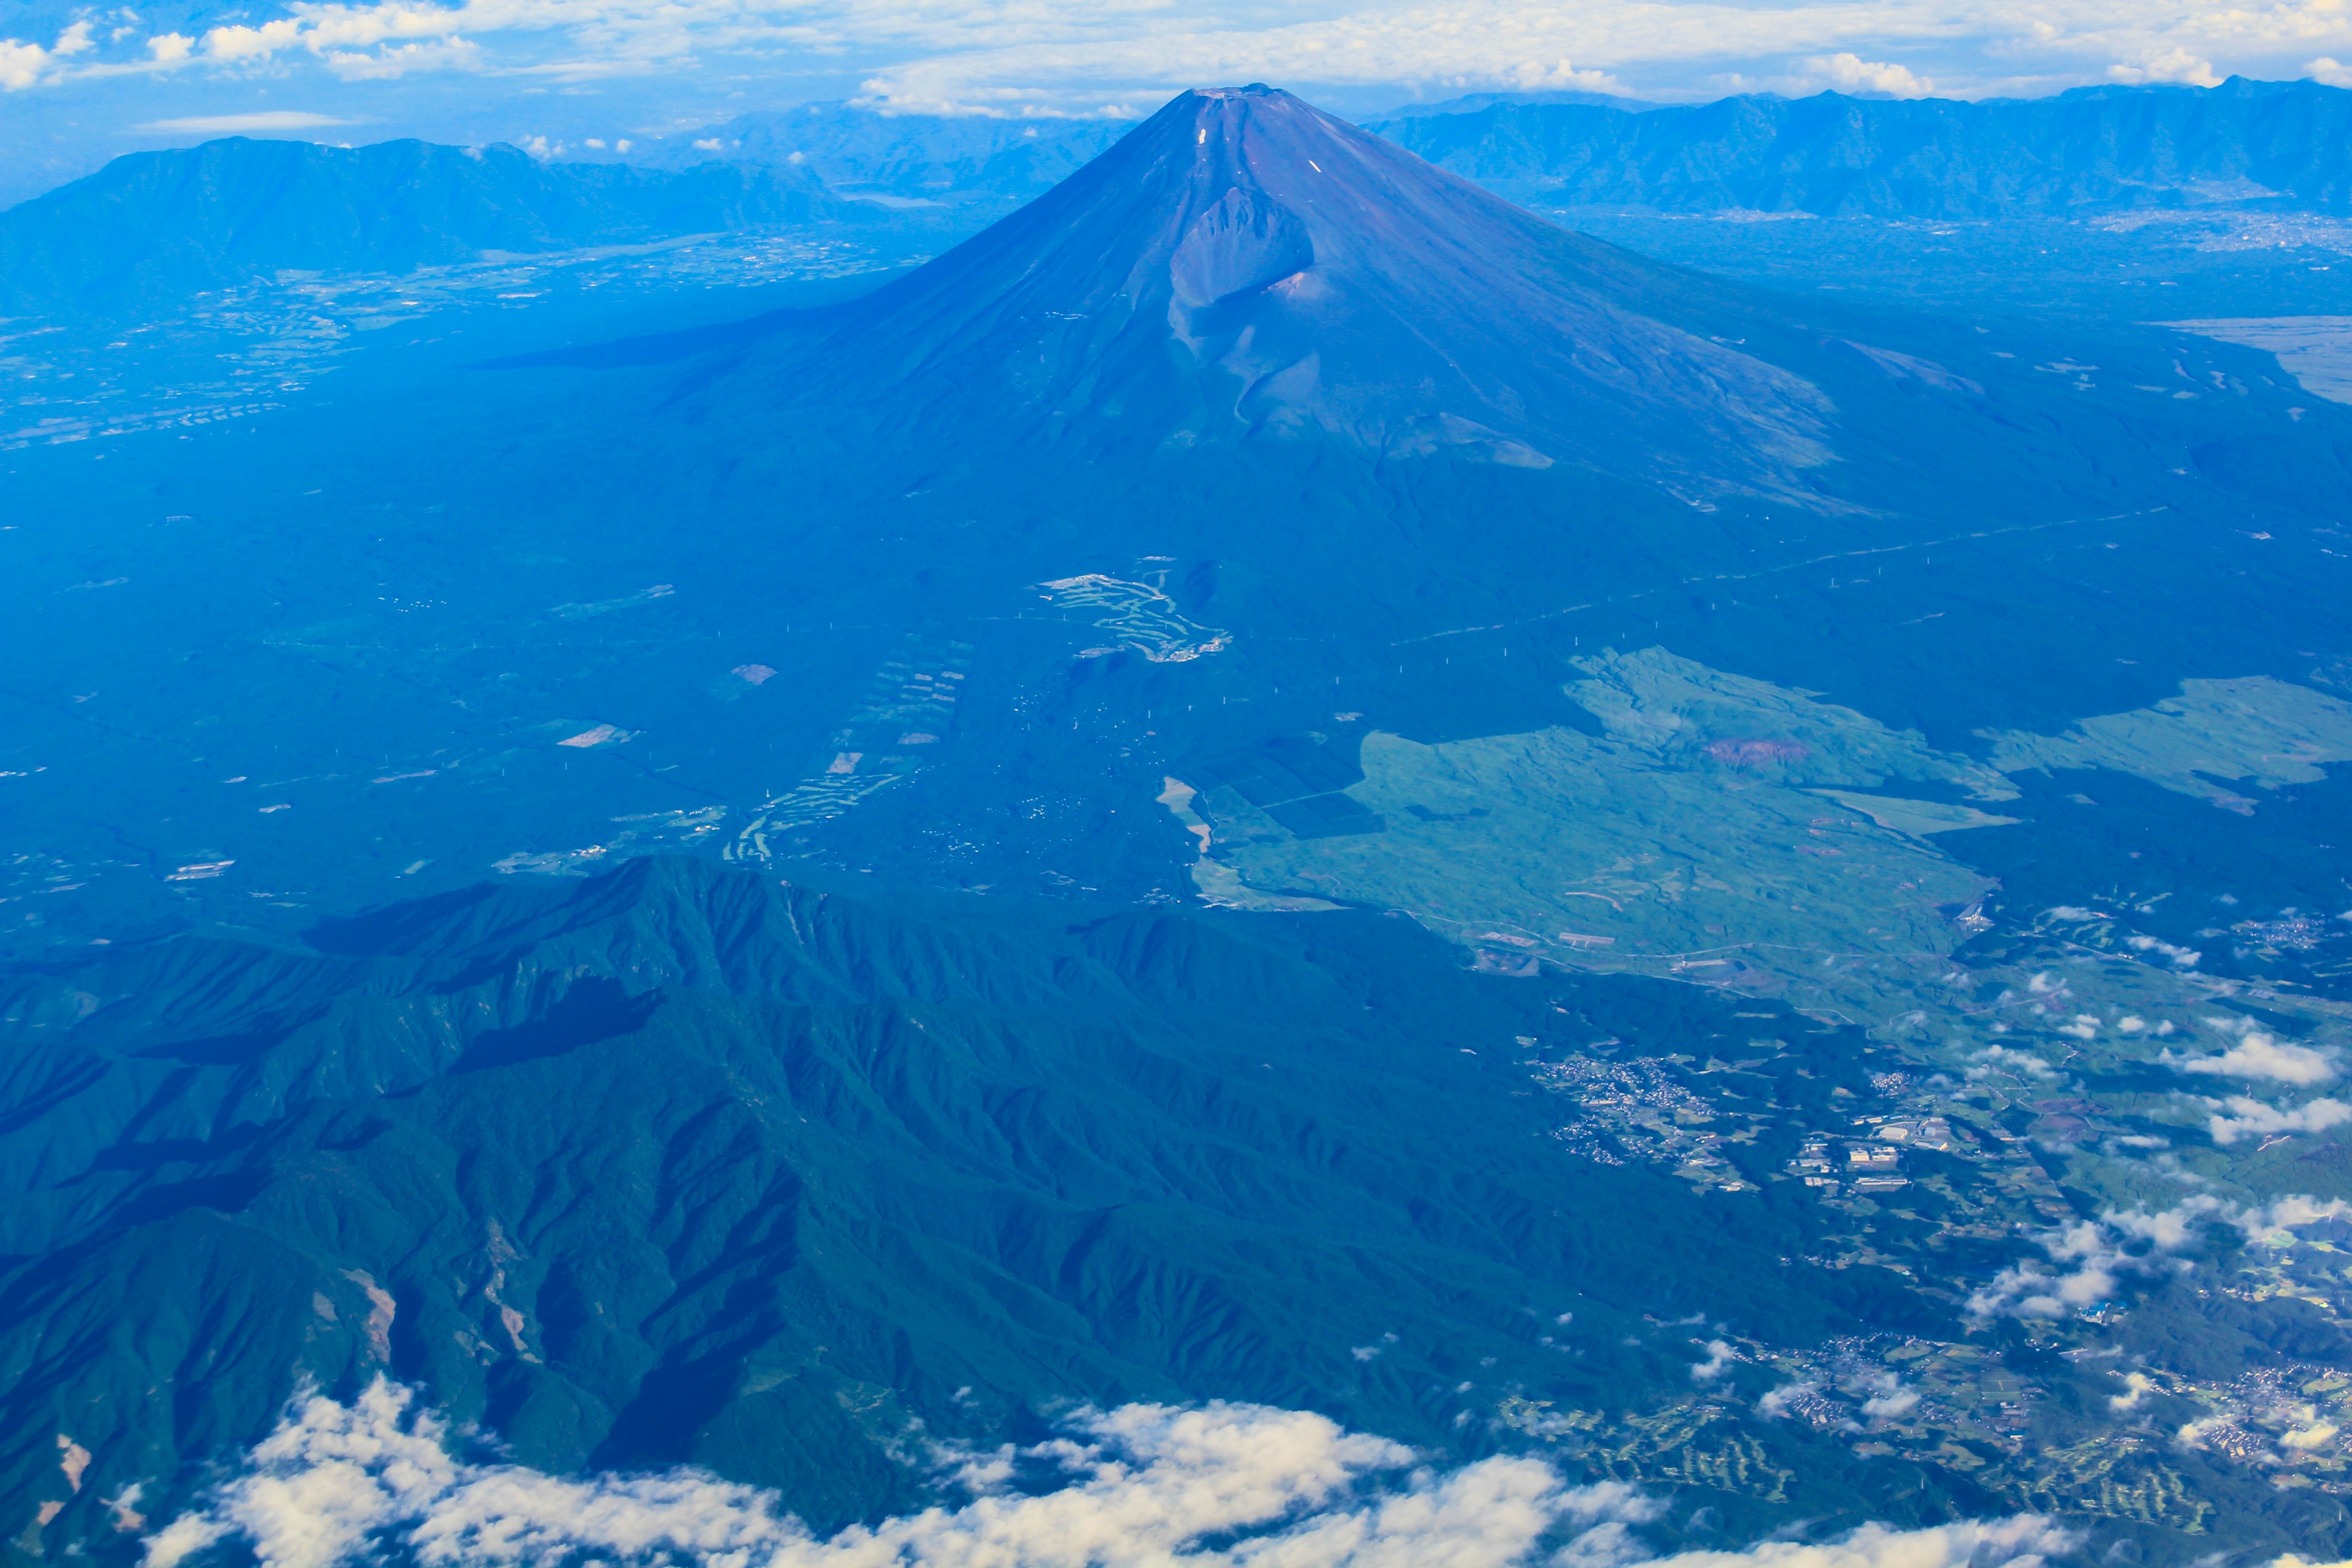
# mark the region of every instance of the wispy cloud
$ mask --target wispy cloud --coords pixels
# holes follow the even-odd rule
[[[252,132],[290,132],[350,125],[358,122],[349,119],[320,113],[288,110],[278,110],[166,119],[141,125],[139,130],[174,134],[229,134]]]
[[[903,1568],[1134,1568],[1181,1563],[1188,1568],[1514,1568],[1566,1537],[1549,1560],[1569,1568],[2035,1568],[2073,1538],[2036,1515],[1906,1531],[1872,1525],[1827,1543],[1765,1542],[1743,1552],[1686,1553],[1661,1560],[1643,1550],[1633,1529],[1660,1516],[1661,1505],[1620,1482],[1571,1487],[1540,1460],[1496,1456],[1442,1473],[1392,1441],[1345,1430],[1318,1415],[1246,1405],[1137,1405],[1079,1414],[1058,1440],[961,1458],[952,1469],[972,1500],[819,1537],[783,1510],[774,1494],[696,1471],[564,1479],[509,1464],[471,1462],[451,1453],[451,1429],[400,1386],[380,1379],[352,1405],[304,1397],[236,1476],[147,1542],[144,1568],[172,1568],[234,1542],[269,1568],[320,1568],[387,1560],[436,1568],[580,1561],[704,1568],[853,1568],[878,1563]]]

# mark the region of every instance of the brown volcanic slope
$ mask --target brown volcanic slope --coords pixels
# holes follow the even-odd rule
[[[1387,458],[1450,452],[1523,467],[1653,459],[1674,488],[1788,489],[1822,459],[1827,398],[1805,380],[1675,321],[1715,313],[1733,290],[1555,226],[1281,90],[1254,87],[1189,91],[1049,194],[981,235],[864,300],[769,334],[705,390],[722,401],[868,411],[881,429],[921,427],[990,442],[1076,435],[1132,452],[1254,435],[1326,433]]]

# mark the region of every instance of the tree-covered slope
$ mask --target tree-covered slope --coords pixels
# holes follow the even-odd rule
[[[1746,1028],[1717,997],[1637,982],[1478,976],[1409,923],[1362,914],[1237,922],[1163,912],[1033,916],[964,906],[899,913],[682,859],[646,859],[583,883],[503,886],[320,929],[310,952],[184,940],[6,976],[0,1328],[7,1518],[67,1505],[35,1544],[120,1542],[102,1500],[138,1481],[150,1510],[184,1494],[205,1463],[260,1436],[298,1379],[345,1393],[387,1371],[549,1469],[693,1461],[777,1488],[812,1520],[836,1521],[919,1501],[921,1476],[892,1458],[915,1431],[992,1437],[1055,1401],[1226,1396],[1320,1408],[1415,1442],[1490,1447],[1493,1423],[1455,1418],[1511,1391],[1605,1407],[1690,1385],[1693,1321],[1729,1319],[1797,1337],[1941,1325],[1950,1312],[1878,1271],[1790,1266],[1811,1244],[1796,1202],[1727,1203],[1663,1173],[1576,1161],[1554,1142],[1517,1040],[1621,1034],[1696,1048]],[[1908,1517],[1973,1501],[1885,1486],[1832,1447],[1785,1483],[1816,1510]],[[1829,1037],[1785,1092],[1821,1102],[1861,1071],[1853,1042]],[[60,1435],[94,1456],[72,1490],[59,1474]]]

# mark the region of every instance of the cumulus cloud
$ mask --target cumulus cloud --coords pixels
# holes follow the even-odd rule
[[[2209,88],[2218,86],[2221,80],[2210,59],[2200,58],[2185,47],[2177,46],[2136,64],[2117,63],[2110,67],[2108,73],[2113,79],[2127,84],[2170,83]]]
[[[1993,1076],[2007,1075],[2021,1079],[2049,1079],[2056,1077],[2055,1069],[2041,1058],[2030,1052],[1994,1044],[1987,1044],[1970,1055],[1964,1071],[1966,1078],[1973,1083]]]
[[[146,1542],[144,1568],[172,1568],[219,1548],[240,1546],[267,1568],[324,1568],[391,1560],[427,1568],[495,1568],[580,1561],[678,1568],[1508,1568],[1542,1559],[1555,1568],[2037,1568],[2073,1539],[2038,1515],[1903,1531],[1870,1525],[1832,1542],[1654,1557],[1633,1530],[1661,1516],[1663,1505],[1618,1482],[1570,1487],[1541,1460],[1496,1456],[1441,1474],[1398,1443],[1346,1430],[1315,1414],[1235,1404],[1181,1408],[1145,1404],[1079,1414],[1057,1440],[963,1458],[952,1473],[972,1499],[821,1538],[782,1510],[774,1494],[694,1471],[570,1479],[453,1454],[451,1429],[405,1389],[381,1378],[349,1406],[318,1396],[301,1398],[236,1476]]]
[[[385,79],[401,77],[415,71],[482,69],[485,61],[479,46],[461,37],[425,42],[415,42],[382,48],[373,53],[333,49],[324,56],[326,65],[340,78],[346,80]]]
[[[2055,1319],[2093,1310],[2112,1298],[2126,1277],[2156,1278],[2186,1271],[2192,1264],[2185,1255],[2204,1247],[2215,1225],[2237,1230],[2247,1242],[2274,1247],[2293,1246],[2296,1231],[2320,1222],[2352,1215],[2352,1204],[2291,1194],[2268,1205],[2241,1205],[2201,1193],[2160,1212],[2137,1207],[2057,1227],[2036,1238],[2050,1261],[2030,1260],[2004,1268],[1992,1282],[1971,1295],[1967,1310],[1975,1318]]]
[[[1876,93],[1899,98],[1924,97],[1933,90],[1933,81],[1916,77],[1905,65],[1868,61],[1851,52],[1843,52],[1811,63],[1815,72],[1842,91]]]
[[[243,70],[291,57],[353,75],[352,55],[379,61],[376,71],[481,68],[574,77],[688,67],[715,54],[791,79],[811,60],[866,79],[868,97],[887,108],[1003,114],[1137,111],[1182,86],[1263,79],[1314,87],[1376,87],[1428,97],[1483,89],[1627,90],[1699,98],[1728,83],[1822,84],[1908,97],[1932,89],[1970,94],[2044,90],[2098,79],[2210,84],[2225,70],[2325,76],[2352,54],[2352,10],[2332,0],[1334,0],[1309,9],[1275,0],[1239,0],[1207,12],[1139,0],[937,0],[893,5],[838,0],[274,0],[207,29],[189,48],[131,47],[136,68]],[[21,86],[133,68],[87,32],[53,45],[21,38],[0,45],[0,85]]]
[[[2237,1042],[2219,1055],[2198,1057],[2164,1052],[2158,1059],[2164,1064],[2180,1072],[2305,1085],[2327,1082],[2338,1075],[2341,1053],[2336,1047],[2313,1047],[2279,1040],[2249,1016],[2220,1016],[2202,1018],[2204,1026]]]
[[[1694,1382],[1704,1383],[1710,1382],[1720,1376],[1734,1362],[1741,1359],[1732,1345],[1717,1338],[1705,1342],[1706,1360],[1692,1365],[1690,1374]]]
[[[2226,1146],[2250,1137],[2323,1131],[2352,1120],[2352,1104],[2331,1098],[2319,1098],[2294,1108],[2273,1107],[2246,1096],[2231,1096],[2219,1102],[2208,1101],[2216,1110],[2208,1120],[2209,1133],[2215,1143]]]
[[[60,69],[61,62],[96,48],[91,34],[91,22],[83,19],[68,26],[49,46],[14,38],[0,39],[0,90],[16,91],[50,79]]]
[[[2329,1081],[2337,1076],[2336,1052],[2279,1041],[2264,1032],[2248,1032],[2235,1046],[2214,1057],[2185,1057],[2166,1051],[2159,1059],[2176,1072],[2309,1085]]]
[[[1881,1373],[1866,1380],[1865,1390],[1868,1395],[1862,1405],[1863,1415],[1876,1419],[1893,1419],[1907,1413],[1918,1405],[1920,1397],[1916,1391],[1903,1386],[1897,1375],[1892,1373]]]
[[[147,1541],[145,1568],[172,1568],[216,1545],[239,1542],[269,1568],[327,1568],[393,1555],[429,1567],[547,1563],[589,1554],[614,1563],[733,1563],[760,1568],[853,1568],[879,1562],[911,1568],[982,1563],[1053,1568],[1180,1561],[1206,1567],[1331,1568],[1443,1562],[1464,1568],[1505,1568],[1558,1531],[1631,1545],[1626,1527],[1656,1517],[1657,1506],[1620,1482],[1572,1488],[1539,1460],[1496,1457],[1443,1475],[1416,1466],[1413,1452],[1387,1439],[1348,1432],[1319,1415],[1233,1404],[1185,1409],[1148,1404],[1080,1414],[1059,1440],[966,1461],[960,1476],[980,1492],[969,1502],[818,1537],[782,1510],[773,1494],[698,1472],[566,1479],[505,1464],[470,1462],[450,1452],[450,1429],[404,1389],[381,1378],[351,1405],[308,1396],[251,1455],[246,1471]],[[1046,1468],[1062,1484],[1041,1493],[1007,1485],[1020,1466]]]
[[[1959,1523],[1925,1530],[1897,1531],[1874,1523],[1830,1542],[1767,1542],[1738,1552],[1696,1552],[1678,1554],[1639,1568],[2042,1568],[2052,1557],[2073,1551],[2079,1538],[2042,1517],[2030,1515],[2000,1521]]]
[[[11,39],[0,41],[0,89],[16,90],[29,87],[38,81],[50,58],[48,51],[40,46]]]
[[[2294,1232],[2313,1225],[2352,1215],[2352,1205],[2341,1199],[2321,1201],[2305,1194],[2288,1194],[2268,1205],[2230,1212],[2229,1221],[2243,1232],[2249,1241],[2272,1246],[2289,1246],[2295,1240]]]
[[[2109,1213],[2095,1220],[2083,1220],[2046,1232],[2038,1240],[2050,1262],[2029,1260],[2003,1269],[1991,1283],[1971,1295],[1967,1310],[1976,1318],[2056,1319],[2093,1310],[2112,1298],[2124,1276],[2158,1276],[2184,1269],[2189,1265],[2177,1255],[2200,1240],[2200,1223],[2224,1209],[2220,1200],[2200,1194],[2168,1210],[2152,1213],[2143,1208]]]

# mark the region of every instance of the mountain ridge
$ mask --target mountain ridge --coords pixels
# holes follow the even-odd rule
[[[1496,104],[1462,114],[1401,117],[1367,124],[1431,160],[1515,199],[1540,205],[1647,208],[1673,212],[1805,212],[1823,216],[1964,219],[2204,207],[2339,213],[2352,208],[2352,179],[2342,169],[2342,151],[2352,140],[2352,91],[2312,82],[2266,83],[2234,77],[2216,88],[2101,86],[2032,100],[1861,99],[1830,92],[1801,100],[1754,96],[1632,111],[1602,106]]]
[[[1176,912],[1012,915],[971,901],[918,917],[675,858],[548,888],[516,882],[322,929],[320,957],[198,941],[10,973],[0,1015],[12,1065],[0,1129],[0,1369],[12,1437],[0,1444],[0,1490],[27,1513],[54,1484],[59,1431],[95,1456],[47,1541],[113,1539],[100,1499],[141,1480],[150,1507],[186,1495],[210,1458],[258,1436],[299,1373],[341,1391],[389,1371],[550,1468],[694,1463],[773,1486],[810,1519],[836,1523],[921,1503],[916,1479],[887,1457],[909,1419],[979,1436],[1056,1400],[1234,1396],[1350,1412],[1423,1443],[1492,1446],[1425,1405],[1422,1385],[1504,1357],[1520,1378],[1687,1383],[1677,1337],[1630,1351],[1614,1339],[1702,1298],[1832,1330],[1934,1319],[1889,1279],[1801,1271],[1758,1289],[1733,1280],[1801,1243],[1797,1208],[1741,1219],[1671,1177],[1575,1163],[1550,1145],[1507,1049],[1511,1035],[1591,1027],[1720,1031],[1734,1003],[1635,982],[1524,983],[1470,974],[1418,930],[1367,914],[1237,925]],[[883,983],[801,1003],[770,982],[805,943],[866,957]],[[730,933],[747,960],[725,984],[644,963]],[[1786,1090],[1810,1103],[1862,1071],[1818,1055]],[[1573,1308],[1580,1355],[1570,1364],[1537,1329]],[[285,1029],[289,989],[329,1003],[310,1023]],[[1663,1222],[1641,1238],[1615,1226],[1626,1205]],[[30,1084],[32,1061],[84,1066]],[[1488,1152],[1465,1169],[1454,1151],[1472,1136]]]
[[[675,174],[619,165],[546,163],[506,144],[467,149],[405,140],[351,148],[234,137],[176,151],[125,154],[94,174],[0,213],[0,310],[27,313],[67,309],[115,313],[284,271],[393,271],[478,260],[485,251],[530,253],[578,246],[638,242],[748,226],[870,220],[871,210],[841,202],[797,170],[709,163]]]

